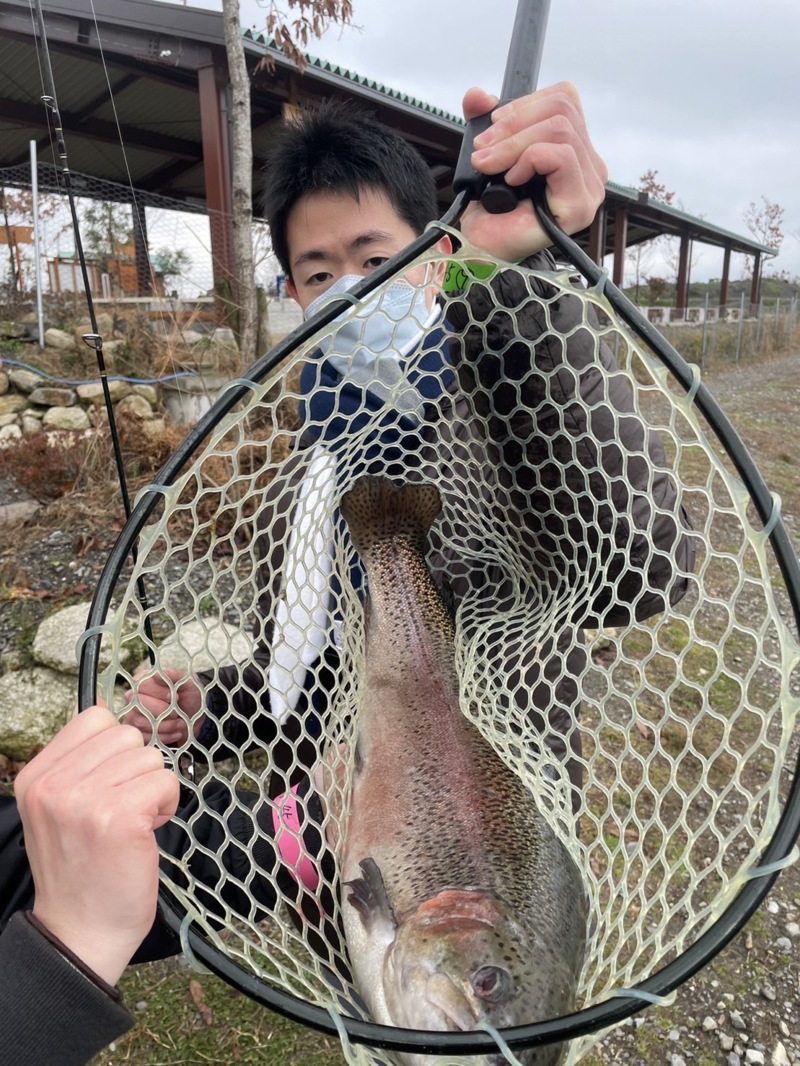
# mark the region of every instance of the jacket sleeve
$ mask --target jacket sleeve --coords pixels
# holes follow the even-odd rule
[[[29,909],[33,906],[34,885],[25,849],[22,826],[16,802],[12,796],[0,794],[0,934],[14,913],[21,910]]]
[[[101,1050],[133,1026],[133,1018],[121,1003],[77,968],[28,921],[25,914],[19,913],[12,918],[0,939],[0,1045],[3,1061],[19,1066],[83,1066]]]
[[[456,330],[452,350],[461,392],[475,412],[496,476],[500,493],[513,513],[519,515],[540,581],[554,589],[573,579],[576,587],[597,586],[575,609],[570,620],[581,625],[624,625],[632,618],[644,620],[684,596],[694,564],[694,541],[662,443],[637,410],[630,381],[600,337],[594,310],[587,302],[564,293],[523,269],[499,272],[489,281],[471,283],[466,294],[449,302],[446,316]],[[546,251],[523,264],[536,271],[555,271],[555,262]]]

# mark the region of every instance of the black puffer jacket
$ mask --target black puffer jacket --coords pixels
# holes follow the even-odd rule
[[[630,383],[605,345],[597,346],[592,309],[581,299],[560,293],[543,278],[510,269],[485,282],[472,281],[465,295],[450,298],[445,307],[451,358],[459,377],[455,389],[429,408],[416,475],[451,481],[450,522],[445,498],[444,542],[432,544],[431,568],[457,606],[480,601],[482,589],[491,593],[495,611],[519,603],[519,589],[498,559],[503,554],[474,539],[465,541],[457,519],[466,505],[490,515],[503,511],[505,548],[528,577],[526,599],[530,615],[550,611],[549,627],[530,630],[502,646],[509,673],[515,672],[514,699],[519,711],[531,717],[548,745],[563,758],[581,749],[576,724],[586,654],[575,632],[583,627],[617,626],[652,616],[681,599],[694,564],[694,545],[661,444],[636,412]],[[287,731],[285,750],[289,766],[309,703],[301,700],[298,717],[279,727],[268,711],[267,676],[275,599],[279,591],[283,546],[309,455],[301,451],[267,493],[257,545],[264,577],[258,605],[262,624],[252,662],[245,667],[231,666],[205,676],[208,706],[232,747],[274,743],[277,733]],[[524,265],[539,273],[556,270],[551,254],[543,251]],[[337,682],[335,652],[328,653],[321,685],[329,691]],[[312,692],[317,712],[324,710],[325,694],[318,685]],[[209,746],[219,740],[211,723],[203,738]],[[573,762],[569,772],[577,785],[582,775]],[[280,744],[273,757],[281,768]]]

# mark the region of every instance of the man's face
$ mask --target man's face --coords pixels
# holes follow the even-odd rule
[[[303,310],[343,275],[367,275],[407,245],[417,236],[412,227],[399,217],[384,193],[368,189],[361,192],[358,202],[348,194],[323,191],[309,194],[299,199],[288,215],[287,238],[292,279],[286,286]],[[413,283],[418,280],[409,271],[408,280]]]

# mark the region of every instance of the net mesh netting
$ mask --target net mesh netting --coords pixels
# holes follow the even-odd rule
[[[198,773],[163,843],[163,882],[211,942],[270,984],[340,1013],[367,1018],[361,994],[348,980],[347,950],[340,938],[337,848],[348,832],[348,800],[364,670],[363,568],[338,507],[342,496],[366,473],[438,486],[443,509],[430,535],[428,565],[454,611],[461,708],[510,768],[520,775],[581,873],[588,900],[588,940],[575,1006],[589,1006],[651,974],[682,951],[726,908],[757,860],[780,815],[779,780],[797,713],[798,654],[769,541],[724,451],[680,384],[613,319],[601,294],[581,288],[567,273],[538,273],[511,266],[475,272],[479,252],[464,246],[448,263],[461,287],[441,292],[442,262],[431,255],[406,276],[426,300],[422,341],[396,337],[384,351],[352,335],[366,321],[361,304],[299,349],[216,426],[174,484],[155,488],[163,499],[140,539],[138,566],[149,600],[141,606],[132,579],[120,584],[106,625],[115,651],[98,679],[99,695],[110,702],[119,682],[138,691],[153,674],[166,675],[178,715],[185,668],[203,693],[205,718],[187,717]],[[365,299],[392,327],[397,287],[389,285]],[[134,677],[146,657],[145,615],[152,626],[155,663]],[[577,1063],[595,1037],[572,1042],[566,1060]],[[352,1061],[371,1062],[375,1053],[355,1046],[345,1052]],[[255,440],[253,418],[271,431]]]

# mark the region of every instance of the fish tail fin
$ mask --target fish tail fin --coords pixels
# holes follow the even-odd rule
[[[356,549],[362,553],[378,542],[399,536],[405,536],[415,543],[422,542],[441,510],[441,498],[438,490],[433,484],[397,484],[384,477],[364,476],[341,499],[341,509]]]

